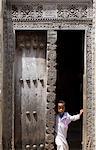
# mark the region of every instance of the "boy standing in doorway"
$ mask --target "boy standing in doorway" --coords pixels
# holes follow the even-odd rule
[[[71,116],[68,112],[65,112],[65,102],[62,100],[61,99],[58,103],[58,113],[56,117],[56,126],[55,130],[56,134],[55,142],[57,146],[57,150],[69,150],[68,144],[66,139],[67,137],[67,132],[69,123],[71,123],[71,121],[75,121],[79,119],[83,112],[83,109],[81,109],[79,114]]]

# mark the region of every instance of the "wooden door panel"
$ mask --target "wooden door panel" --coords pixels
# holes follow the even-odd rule
[[[20,31],[18,32],[17,33],[17,39],[16,37],[17,42],[16,59],[15,63],[16,67],[15,76],[15,86],[16,90],[15,94],[15,147],[17,147],[17,150],[21,146],[23,150],[29,147],[31,149],[37,147],[37,149],[40,149],[40,144],[43,150],[44,149],[43,145],[45,144],[45,129],[46,117],[45,119],[46,111],[46,61],[46,32],[42,31],[33,31],[27,32],[29,31]],[[19,132],[17,135],[17,131],[19,127]],[[20,121],[19,125],[16,124],[18,124],[18,120]],[[18,145],[19,141],[21,141],[22,142]],[[16,119],[16,118],[18,118],[20,119]]]

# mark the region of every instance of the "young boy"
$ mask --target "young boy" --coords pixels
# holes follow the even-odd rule
[[[79,114],[71,116],[68,112],[65,112],[65,102],[62,100],[61,99],[58,103],[58,115],[56,117],[56,126],[55,130],[56,134],[55,142],[57,146],[57,150],[69,150],[68,144],[66,138],[67,138],[67,134],[68,126],[71,121],[75,121],[79,119],[83,112],[83,109],[81,109]]]

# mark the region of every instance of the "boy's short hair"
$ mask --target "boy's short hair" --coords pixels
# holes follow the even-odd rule
[[[61,103],[65,105],[65,101],[63,100],[59,100],[58,103]]]

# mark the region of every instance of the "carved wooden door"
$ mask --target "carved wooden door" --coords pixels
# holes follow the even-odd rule
[[[15,85],[14,83],[15,89],[15,104],[14,111],[15,109],[14,118],[15,122],[14,123],[14,128],[15,132],[14,134],[15,148],[16,150],[20,150],[31,149],[31,150],[35,149],[40,150],[40,149],[44,149],[45,139],[45,129],[46,117],[45,119],[46,111],[46,32],[44,31],[17,31],[16,34],[16,45],[15,66]]]

